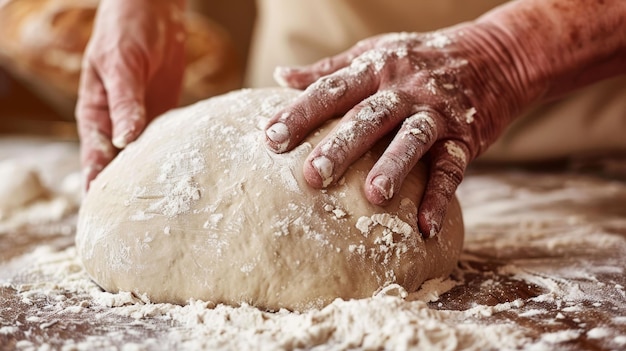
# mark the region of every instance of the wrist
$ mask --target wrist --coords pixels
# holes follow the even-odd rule
[[[518,50],[519,45],[512,43],[511,38],[498,27],[487,23],[467,22],[448,29],[444,34],[452,39],[455,45],[451,56],[461,60],[463,69],[459,70],[456,78],[464,94],[475,109],[482,123],[471,123],[472,139],[477,141],[471,156],[472,160],[485,150],[497,137],[508,124],[528,106],[545,94],[548,88],[545,79],[537,79],[550,73],[541,69],[542,65],[532,65],[531,59],[524,51]]]
[[[487,28],[508,50],[517,64],[517,70],[527,83],[527,87],[541,86],[546,90],[534,98],[541,99],[553,98],[593,82],[618,74],[626,73],[626,21],[626,3],[622,0],[608,0],[600,2],[589,0],[526,0],[512,2],[494,9],[476,20],[476,25]]]

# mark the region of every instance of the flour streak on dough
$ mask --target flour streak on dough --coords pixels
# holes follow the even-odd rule
[[[183,303],[192,298],[234,305],[245,303],[268,309],[284,308],[301,310],[326,305],[338,297],[346,299],[367,297],[389,284],[399,284],[408,291],[414,291],[426,279],[448,274],[455,264],[462,245],[462,220],[457,202],[451,204],[449,220],[442,236],[434,240],[423,241],[418,233],[416,213],[423,189],[425,173],[422,165],[416,167],[391,203],[385,208],[371,205],[362,194],[362,184],[378,153],[372,151],[355,163],[337,185],[326,190],[311,189],[301,175],[304,159],[334,122],[314,133],[293,151],[277,155],[265,148],[263,129],[268,119],[298,96],[298,91],[284,89],[238,91],[171,112],[154,121],[137,141],[126,148],[94,181],[81,209],[77,231],[77,248],[88,271],[97,283],[111,291],[125,290],[148,295],[151,301]]]
[[[205,167],[205,161],[198,148],[189,148],[176,155],[169,155],[168,161],[162,164],[156,182],[162,186],[157,193],[153,194],[145,187],[137,187],[128,205],[139,200],[145,199],[151,202],[150,206],[144,211],[139,211],[129,219],[133,220],[146,220],[158,215],[163,215],[168,217],[172,217],[190,210],[193,202],[200,198],[200,187],[194,182],[193,177],[202,171]]]

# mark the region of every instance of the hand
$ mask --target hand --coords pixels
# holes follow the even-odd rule
[[[93,33],[84,55],[76,112],[81,144],[81,161],[86,189],[96,176],[116,155],[118,151],[137,138],[151,119],[177,105],[181,89],[184,66],[184,45],[185,33],[183,21],[184,2],[180,0],[103,0],[98,8]]]
[[[430,165],[429,178],[418,214],[418,225],[424,237],[434,236],[440,229],[449,203],[462,179],[468,163],[487,148],[509,122],[513,114],[544,91],[546,87],[539,84],[531,85],[524,75],[526,67],[484,27],[467,24],[437,32],[387,34],[362,41],[348,51],[306,67],[277,69],[275,77],[284,85],[305,90],[296,101],[271,119],[266,130],[267,143],[274,152],[284,152],[294,147],[313,129],[332,117],[345,114],[342,120],[315,148],[304,163],[304,176],[310,185],[317,188],[327,187],[337,181],[351,164],[388,133],[395,132],[394,138],[367,176],[364,189],[366,197],[373,204],[384,205],[400,188],[405,177],[423,156]]]
[[[278,81],[290,87],[306,89],[298,100],[270,120],[266,132],[268,146],[278,153],[291,149],[313,129],[334,116],[345,115],[341,123],[319,143],[305,162],[304,175],[309,184],[315,187],[326,187],[338,180],[348,167],[382,137],[398,129],[391,143],[367,176],[364,191],[370,203],[384,205],[398,190],[409,171],[423,156],[430,165],[430,173],[418,214],[418,226],[424,236],[433,236],[439,231],[448,205],[469,162],[485,150],[520,111],[532,103],[555,98],[603,78],[626,73],[624,62],[626,55],[626,2],[619,0],[594,1],[588,0],[526,0],[507,3],[487,13],[475,21],[433,33],[391,34],[365,40],[346,52],[307,67],[277,69],[276,76]]]

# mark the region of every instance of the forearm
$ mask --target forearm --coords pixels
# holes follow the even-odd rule
[[[499,36],[499,40],[507,45],[518,69],[520,75],[532,92],[525,98],[532,101],[554,98],[588,84],[611,76],[626,73],[626,1],[620,0],[518,0],[496,9],[479,18],[476,23],[492,29]]]

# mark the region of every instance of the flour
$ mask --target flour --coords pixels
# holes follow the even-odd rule
[[[447,35],[441,32],[437,31],[430,33],[428,39],[425,43],[426,46],[439,49],[443,49],[444,48],[452,43],[452,39]]]
[[[0,185],[0,235],[14,231],[27,226],[40,225],[61,220],[75,211],[78,205],[80,190],[77,186],[80,182],[74,173],[63,179],[61,189],[54,191],[46,186],[41,179],[39,173],[36,169],[11,159],[0,162],[0,177],[3,181]],[[64,227],[62,231],[70,235],[71,227]]]
[[[466,111],[465,114],[465,122],[468,124],[472,124],[474,121],[474,117],[476,113],[476,109],[473,107],[472,107]]]
[[[323,155],[318,157],[312,161],[312,164],[322,179],[323,188],[329,186],[334,180],[335,164],[344,164],[348,157],[352,155],[356,148],[363,144],[368,138],[372,131],[381,126],[384,120],[392,116],[400,104],[400,99],[398,93],[388,90],[378,92],[364,101],[362,106],[352,118],[341,121],[332,132],[332,136],[320,145],[320,150]]]
[[[463,149],[455,142],[450,141],[446,141],[444,145],[448,154],[456,159],[463,164],[467,164],[468,160],[466,155]]]
[[[330,104],[334,103],[346,93],[347,89],[347,83],[342,79],[331,76],[324,76],[317,80],[306,89],[306,94],[319,101],[324,107],[328,108]]]
[[[453,279],[437,279],[426,281],[418,291],[408,294],[396,285],[390,285],[370,298],[349,301],[337,300],[324,308],[295,314],[284,310],[270,313],[245,305],[236,308],[194,300],[183,306],[151,303],[145,297],[126,292],[115,294],[103,292],[90,280],[77,259],[74,247],[59,251],[45,246],[22,258],[22,271],[11,281],[5,281],[4,287],[14,289],[35,330],[55,329],[61,322],[69,329],[75,319],[77,326],[87,320],[117,327],[82,332],[76,339],[53,340],[49,338],[20,340],[18,345],[22,350],[43,349],[89,350],[96,348],[115,348],[124,350],[179,349],[313,349],[318,350],[363,349],[471,350],[500,349],[542,350],[567,349],[569,344],[585,338],[602,349],[622,349],[626,344],[623,286],[610,278],[623,276],[623,267],[617,262],[594,266],[585,265],[584,252],[625,245],[624,239],[599,229],[625,224],[606,216],[596,222],[590,216],[569,218],[568,206],[592,199],[620,196],[626,189],[580,178],[570,178],[565,182],[558,178],[534,176],[534,186],[521,188],[514,186],[519,175],[511,174],[503,179],[490,176],[470,175],[461,186],[460,192],[469,225],[467,248]],[[480,296],[474,298],[475,303],[464,308],[446,309],[446,294],[458,289],[471,289],[471,275],[484,274],[480,291],[496,296],[502,287],[513,282],[538,288],[534,295],[496,303],[479,302]],[[489,273],[475,269],[487,262],[477,254],[483,251],[507,261]],[[595,305],[609,307],[617,316],[599,321],[594,314]],[[0,337],[19,335],[25,326],[0,325]],[[548,204],[554,198],[560,206],[547,211],[533,209],[532,204]],[[516,259],[520,250],[530,250],[535,253],[535,259]],[[527,329],[529,325],[538,325],[546,332],[537,335]],[[550,262],[541,258],[548,255],[563,255],[565,259]],[[367,228],[373,221],[368,217],[363,219],[363,228]],[[521,225],[514,225],[514,217],[525,218]],[[521,323],[513,323],[504,316],[512,316]]]
[[[135,201],[147,201],[149,204],[145,211],[138,211],[129,218],[135,221],[144,221],[149,219],[156,215],[163,215],[168,217],[172,217],[190,210],[192,203],[200,198],[200,187],[194,182],[194,176],[203,170],[205,166],[205,162],[204,157],[200,154],[198,149],[188,148],[185,151],[180,153],[175,157],[170,158],[171,161],[161,165],[160,172],[155,179],[156,183],[161,185],[158,190],[151,187],[136,187],[131,198],[126,202],[129,204]]]
[[[396,287],[390,287],[370,298],[350,301],[336,300],[325,308],[302,313],[293,313],[283,310],[273,313],[265,312],[246,305],[236,308],[193,300],[184,306],[151,303],[144,297],[125,292],[114,294],[103,292],[91,282],[78,261],[73,247],[63,251],[57,252],[48,247],[43,247],[32,253],[33,263],[24,274],[38,277],[34,283],[9,285],[19,291],[23,304],[35,306],[45,298],[48,307],[35,313],[30,322],[40,323],[40,328],[48,328],[54,324],[41,322],[55,315],[59,321],[66,316],[80,314],[84,319],[88,314],[97,320],[134,319],[133,325],[163,331],[157,339],[145,338],[140,342],[126,344],[126,336],[112,329],[107,335],[90,335],[84,341],[66,340],[62,347],[84,350],[96,347],[112,347],[116,345],[126,345],[124,349],[148,349],[155,345],[180,349],[311,349],[405,349],[444,350],[462,348],[469,350],[479,350],[499,345],[508,347],[521,346],[529,341],[518,328],[505,324],[482,324],[478,306],[470,311],[439,311],[429,308],[427,304],[415,297],[440,295],[452,285],[446,280],[431,281],[426,291],[420,291],[409,297]],[[16,332],[15,328],[3,327],[2,333],[9,334]],[[161,328],[154,321],[166,322],[169,327]],[[23,342],[22,350],[35,345],[28,342]]]
[[[419,143],[423,144],[427,143],[432,136],[436,126],[435,122],[429,114],[424,112],[419,112],[407,118],[404,122],[403,121],[406,131],[402,136],[404,138],[408,137],[412,137],[416,138]]]
[[[603,264],[589,264],[586,256],[595,253],[626,250],[626,243],[623,237],[615,233],[615,228],[626,228],[626,222],[618,215],[605,215],[598,221],[587,211],[581,211],[591,200],[610,199],[618,203],[626,194],[626,188],[618,183],[599,181],[581,176],[570,176],[563,182],[560,176],[534,176],[532,186],[516,187],[516,179],[522,179],[522,174],[509,173],[506,180],[494,182],[494,177],[475,175],[460,186],[460,194],[464,207],[464,216],[467,226],[475,229],[466,245],[466,250],[473,252],[485,252],[508,261],[497,269],[498,276],[506,276],[523,284],[541,287],[541,292],[523,301],[524,306],[517,316],[535,321],[541,320],[553,330],[542,335],[533,349],[552,349],[555,345],[579,340],[584,335],[590,339],[611,340],[612,347],[619,345],[619,340],[624,334],[624,328],[619,327],[619,317],[613,317],[609,326],[600,324],[595,318],[588,315],[595,309],[609,309],[617,315],[626,313],[626,300],[621,284],[615,284],[615,277],[622,277],[625,272],[620,257],[606,257]],[[522,252],[532,252],[534,257],[515,259]],[[506,240],[502,239],[502,232],[506,230]],[[571,328],[555,327],[563,324]]]
[[[135,350],[171,349],[309,349],[320,350],[353,349],[417,349],[432,350],[465,349],[469,350],[502,349],[542,350],[567,349],[581,342],[599,349],[622,350],[626,345],[626,303],[623,258],[615,253],[625,252],[624,230],[626,223],[621,205],[626,197],[626,187],[620,182],[573,175],[551,175],[512,171],[505,174],[468,174],[459,189],[467,230],[466,249],[452,279],[427,280],[418,291],[409,294],[397,285],[390,284],[371,297],[358,300],[336,300],[326,307],[297,314],[283,310],[271,313],[244,304],[236,308],[193,299],[183,306],[150,302],[146,297],[129,292],[105,293],[91,281],[78,260],[73,247],[61,250],[44,245],[3,265],[0,277],[0,296],[7,299],[0,314],[0,341],[15,340],[17,350],[79,350],[106,349]],[[55,203],[64,211],[49,211],[43,206],[36,211],[40,215],[24,216],[23,225],[39,219],[56,220],[65,212],[72,213],[73,196]],[[341,207],[326,197],[320,206],[336,220],[344,220]],[[219,212],[206,212],[202,222],[208,228],[229,221]],[[76,173],[63,186],[69,194],[78,190]],[[177,235],[181,232],[169,225],[150,235]],[[355,224],[366,232],[375,222],[368,216]],[[256,269],[252,260],[237,268],[249,272]],[[416,208],[412,200],[403,198],[402,206]],[[590,263],[590,258],[602,256],[602,264]],[[367,254],[356,245],[352,249],[358,256]],[[465,305],[454,300],[459,296],[468,300]],[[60,233],[72,235],[72,225]],[[19,267],[18,275],[6,273],[11,271]],[[201,256],[202,246],[195,249]]]
[[[27,206],[19,208],[6,217],[0,220],[0,235],[16,230],[23,227],[35,225],[42,225],[60,220],[76,211],[77,205],[73,200],[63,196],[56,196],[54,197],[41,199]],[[73,227],[62,227],[62,233],[70,235]]]
[[[370,69],[372,69],[374,73],[379,73],[383,68],[387,62],[390,55],[393,55],[393,51],[386,49],[371,49],[362,54],[356,58],[352,61],[349,67],[349,74],[354,76],[358,76]]]

